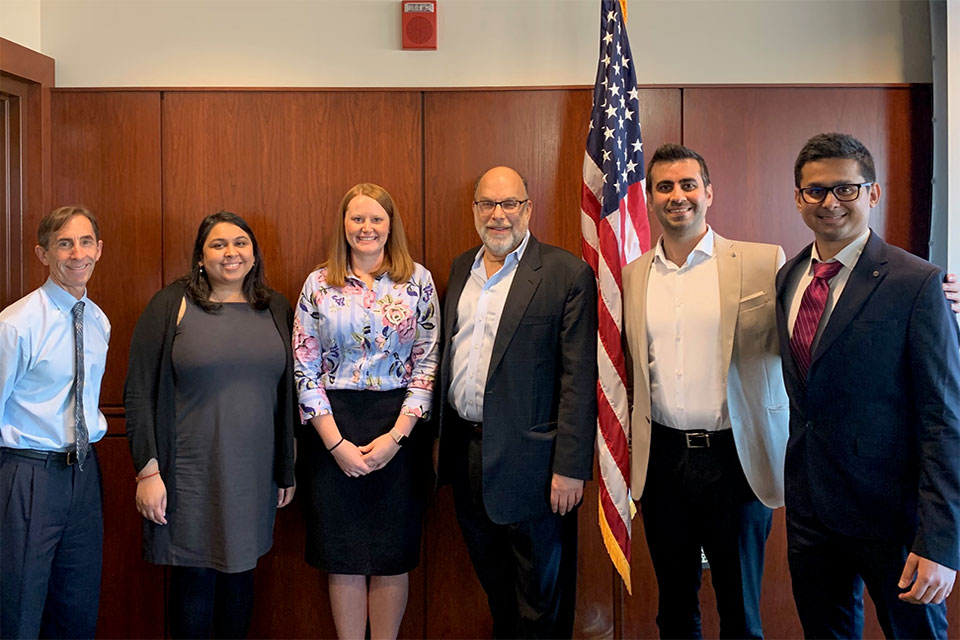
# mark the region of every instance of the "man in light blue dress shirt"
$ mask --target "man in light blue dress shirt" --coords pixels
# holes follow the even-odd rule
[[[106,420],[97,407],[111,328],[105,313],[86,296],[86,286],[103,249],[96,217],[85,208],[70,206],[51,211],[40,223],[36,256],[50,271],[45,284],[0,312],[0,537],[0,638],[66,637],[93,638],[98,614],[103,534],[101,483],[97,457],[92,445],[106,433]]]
[[[452,265],[443,315],[440,383],[434,409],[440,412],[438,480],[452,485],[458,521],[478,577],[488,597],[495,637],[559,638],[572,637],[576,596],[577,508],[592,472],[597,413],[596,400],[597,296],[593,270],[583,261],[563,249],[539,242],[528,230],[533,207],[524,178],[510,167],[496,167],[486,172],[476,184],[473,206],[474,222],[482,243],[460,255]]]

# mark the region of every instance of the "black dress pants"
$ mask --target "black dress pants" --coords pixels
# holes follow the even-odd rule
[[[82,472],[76,464],[67,465],[62,455],[55,455],[46,460],[33,459],[8,448],[0,450],[0,598],[0,638],[94,638],[97,623],[101,576],[103,536],[102,493],[100,470],[95,449],[91,447]]]
[[[865,584],[875,605],[879,623],[887,638],[947,638],[946,605],[920,605],[903,602],[898,596],[907,590],[899,589],[898,584],[909,551],[905,544],[852,538],[830,531],[813,516],[802,516],[789,508],[786,512],[788,557],[794,597],[806,638],[862,638],[864,614],[863,609],[863,592]]]
[[[493,619],[493,634],[495,638],[568,638],[572,637],[576,595],[577,529],[577,509],[563,516],[551,513],[539,519],[500,525],[492,521],[484,508],[481,485],[482,461],[480,436],[463,439],[453,485],[456,513],[474,568],[487,597]]]
[[[759,604],[764,561],[765,543],[772,525],[772,512],[758,500],[747,483],[730,430],[709,435],[709,447],[705,438],[692,439],[689,444],[684,432],[653,423],[648,473],[641,500],[644,529],[659,588],[657,624],[662,638],[702,638],[699,599],[698,595],[701,583],[701,547],[706,554],[717,599],[721,638],[761,638],[762,630]]]

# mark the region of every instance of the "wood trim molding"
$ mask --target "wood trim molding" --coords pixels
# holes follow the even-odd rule
[[[29,146],[28,153],[39,153],[40,163],[29,162],[25,179],[27,186],[25,193],[27,199],[26,216],[23,222],[24,229],[35,229],[41,217],[52,208],[51,112],[51,90],[55,83],[55,59],[6,39],[0,37],[0,73],[32,84],[28,97],[29,108],[35,113],[39,111],[39,117],[31,116],[27,128],[25,144]],[[38,189],[30,185],[40,185]]]
[[[53,86],[55,81],[55,63],[54,59],[6,39],[0,37],[0,71],[43,86],[49,88]]]
[[[545,85],[539,86],[399,87],[307,87],[195,86],[180,87],[174,86],[88,87],[57,87],[56,92],[95,92],[99,93],[120,92],[176,92],[191,93],[248,92],[253,93],[264,92],[287,93],[322,92],[397,92],[452,93],[498,91],[507,92],[540,91],[593,90],[595,85]],[[679,89],[728,88],[745,89],[768,88],[811,88],[815,89],[834,88],[912,88],[930,86],[930,83],[750,83],[748,84],[638,84],[637,89]]]

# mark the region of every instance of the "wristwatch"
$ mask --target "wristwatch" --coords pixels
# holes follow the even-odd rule
[[[402,434],[395,430],[392,427],[389,433],[391,437],[398,446],[402,446],[406,445],[408,440],[408,436]]]

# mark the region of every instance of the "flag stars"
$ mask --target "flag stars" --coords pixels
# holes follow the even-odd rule
[[[627,178],[627,174],[628,173],[633,173],[638,165],[636,164],[638,163],[633,162],[633,160],[628,160],[627,165],[627,173],[626,173],[624,173],[624,180],[628,179]]]
[[[615,11],[612,10],[608,12],[607,17],[607,21],[613,21],[617,18],[616,17]]]
[[[624,69],[629,69],[629,65],[630,59],[624,56],[623,58],[622,56],[621,64]]]
[[[615,106],[611,105],[606,109],[606,111],[608,119],[616,116],[617,109]]]
[[[620,65],[614,62],[613,67],[615,74],[619,75],[620,73]]]
[[[609,55],[605,55],[603,59],[601,61],[603,62],[604,66],[609,66],[611,59]]]
[[[627,120],[631,119],[634,114],[634,112],[629,109],[626,109],[625,112],[624,116]],[[592,125],[592,120],[591,122],[591,127]]]
[[[612,42],[613,38],[613,36],[612,32],[608,32],[604,35],[603,40],[603,42],[608,45]]]
[[[614,133],[613,129],[609,128],[610,127],[605,127],[604,130],[604,140],[609,139],[613,137]]]
[[[603,157],[603,162],[609,162],[611,159],[611,153],[609,150],[605,149],[602,151]]]
[[[620,86],[615,84],[613,86],[609,87],[609,92],[613,95],[619,96]]]
[[[632,145],[634,151],[638,153],[642,152],[642,142],[639,140],[635,140]]]
[[[629,94],[629,98],[632,100],[638,100],[638,92],[636,88],[635,87],[630,90]]]

